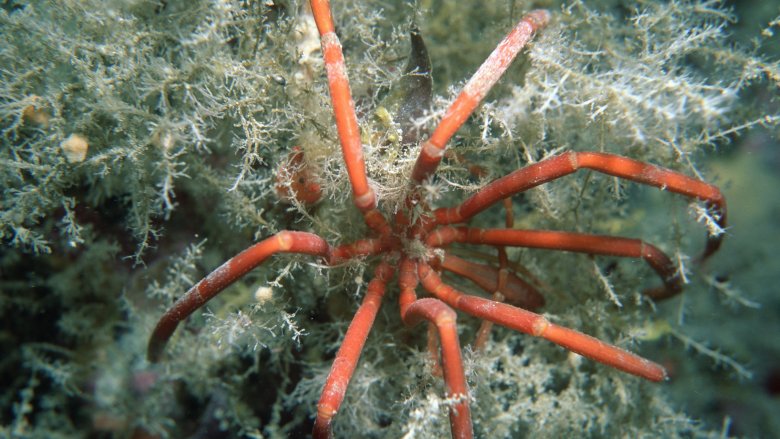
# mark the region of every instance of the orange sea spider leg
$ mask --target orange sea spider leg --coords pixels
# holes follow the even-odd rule
[[[558,250],[600,255],[605,255],[644,259],[663,280],[663,286],[646,290],[644,294],[655,299],[670,297],[682,290],[681,279],[672,261],[657,247],[637,239],[569,232],[537,230],[505,229],[485,229],[462,227],[441,227],[430,233],[426,239],[427,244],[433,247],[438,247],[454,242],[482,245],[496,245]]]
[[[369,283],[366,294],[361,305],[356,312],[346,332],[342,343],[337,353],[328,376],[317,407],[317,413],[313,433],[314,439],[330,437],[332,419],[339,409],[369,333],[381,304],[381,300],[385,292],[387,283],[391,280],[394,270],[390,264],[384,261],[375,269],[374,277]]]
[[[473,112],[490,90],[500,78],[522,48],[530,41],[536,31],[542,28],[549,22],[550,16],[549,12],[545,10],[534,10],[525,15],[494,50],[466,84],[461,92],[451,105],[429,139],[421,143],[421,149],[412,173],[412,181],[418,184],[433,174],[436,170],[444,154],[447,143]]]
[[[419,263],[405,257],[400,264],[399,284],[400,294],[399,301],[401,315],[404,323],[411,326],[424,319],[435,325],[439,338],[442,356],[442,370],[447,390],[446,397],[453,401],[450,410],[451,433],[454,438],[473,438],[473,431],[470,412],[468,387],[466,382],[456,324],[456,313],[443,302],[437,299],[417,299],[415,291],[418,284],[417,272]]]
[[[271,256],[282,253],[305,254],[320,257],[328,264],[332,265],[354,257],[374,255],[389,250],[381,240],[377,239],[360,240],[350,244],[333,248],[325,240],[314,234],[305,232],[282,231],[251,246],[224,263],[188,290],[159,320],[150,337],[146,357],[152,362],[158,362],[165,347],[179,323],[208,301],[251,270],[262,264]]]
[[[579,354],[628,373],[642,377],[652,381],[663,381],[666,377],[666,371],[662,366],[629,352],[574,330],[553,324],[541,315],[506,304],[479,297],[467,295],[443,283],[438,275],[427,263],[419,262],[418,267],[419,279],[424,288],[436,297],[451,306],[479,318],[491,321],[502,326],[528,334],[544,338]]]
[[[613,154],[590,152],[577,152],[569,151],[517,170],[488,184],[457,206],[449,208],[441,208],[434,211],[435,224],[442,225],[462,223],[507,197],[573,173],[579,169],[589,169],[701,200],[707,204],[721,229],[726,227],[726,204],[725,199],[717,187],[674,171]],[[717,251],[723,238],[723,234],[709,234],[706,246],[698,260],[703,261]]]

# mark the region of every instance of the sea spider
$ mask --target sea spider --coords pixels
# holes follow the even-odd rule
[[[319,258],[326,265],[335,265],[351,259],[378,256],[372,280],[339,348],[318,403],[313,437],[330,437],[333,419],[340,406],[389,282],[397,275],[401,318],[409,326],[427,319],[438,331],[446,396],[451,401],[449,417],[453,437],[473,437],[468,392],[457,331],[455,309],[496,324],[548,340],[574,352],[617,369],[653,381],[664,381],[667,373],[662,366],[577,331],[556,325],[532,310],[544,304],[541,295],[508,268],[504,246],[515,246],[644,259],[660,277],[664,285],[643,292],[655,301],[679,293],[683,281],[669,257],[656,247],[636,239],[557,231],[511,229],[511,220],[505,229],[474,228],[463,225],[480,212],[515,195],[584,168],[684,195],[705,202],[722,229],[726,224],[725,200],[718,188],[682,174],[617,155],[593,152],[566,152],[515,171],[488,184],[454,207],[427,209],[421,195],[421,185],[435,173],[451,137],[461,127],[534,33],[546,25],[551,15],[542,9],[526,14],[484,62],[446,112],[430,137],[420,144],[419,155],[413,168],[405,208],[391,217],[378,209],[376,196],[368,182],[359,129],[342,52],[327,0],[311,0],[311,8],[320,36],[335,120],[354,201],[370,231],[366,239],[334,246],[315,234],[297,231],[282,231],[237,254],[195,285],[162,316],[149,340],[148,358],[158,362],[165,345],[179,323],[222,290],[273,255],[280,253],[306,254]],[[462,260],[446,251],[450,243],[486,245],[499,249],[499,267]],[[446,270],[468,279],[494,294],[492,300],[464,293],[442,282],[440,270]],[[717,251],[723,235],[710,235],[700,261]],[[285,195],[297,197],[306,185],[302,182]],[[417,299],[417,284],[421,284],[431,297]],[[296,150],[290,163],[300,165],[302,159]]]

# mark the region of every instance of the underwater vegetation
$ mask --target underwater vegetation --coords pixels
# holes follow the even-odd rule
[[[159,317],[199,279],[248,246],[285,229],[313,233],[330,243],[347,243],[367,236],[362,214],[355,208],[333,118],[318,36],[303,1],[14,1],[3,1],[0,11],[0,176],[4,190],[0,205],[0,352],[0,432],[5,437],[306,437],[312,430],[317,403],[334,356],[379,261],[356,257],[334,267],[295,255],[270,258],[181,323],[158,364],[146,361],[147,342]],[[474,430],[477,437],[642,437],[773,436],[780,428],[770,413],[778,409],[779,341],[759,335],[780,332],[780,306],[775,285],[780,269],[772,256],[780,201],[771,191],[780,176],[777,142],[778,6],[746,24],[739,13],[718,2],[553,2],[424,0],[398,3],[354,0],[330,5],[346,60],[370,185],[386,216],[402,210],[419,147],[405,137],[411,129],[430,134],[464,84],[501,38],[530,10],[544,7],[551,18],[453,139],[435,177],[422,182],[420,200],[432,208],[455,205],[498,177],[568,151],[599,151],[657,165],[721,187],[729,203],[729,223],[721,251],[701,266],[694,263],[707,229],[718,225],[703,204],[594,172],[581,171],[512,198],[513,227],[639,237],[670,256],[685,287],[680,295],[656,304],[641,293],[659,280],[642,260],[507,247],[506,260],[544,295],[544,317],[660,362],[670,374],[669,381],[656,385],[605,367],[538,339],[495,326],[480,349],[471,349],[481,321],[459,314],[458,325]],[[428,350],[425,326],[404,326],[392,287],[379,313],[333,426],[336,437],[447,437],[450,405]],[[405,67],[416,54],[409,31],[418,32],[431,58],[431,95],[406,108],[403,96],[418,75]],[[298,171],[283,173],[301,161],[322,195],[313,201],[296,195]],[[499,205],[471,221],[470,227],[503,227],[507,214]],[[463,258],[492,261],[497,257],[459,248]],[[481,294],[472,284],[447,278],[468,294]]]

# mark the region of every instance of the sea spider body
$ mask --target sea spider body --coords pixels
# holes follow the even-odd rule
[[[327,0],[311,0],[311,10],[319,32],[337,129],[354,203],[369,230],[365,239],[334,246],[314,233],[284,230],[244,250],[197,283],[162,316],[149,341],[148,358],[156,362],[177,325],[219,292],[276,253],[311,254],[327,266],[358,258],[379,259],[362,302],[353,318],[327,377],[317,408],[313,437],[330,437],[333,420],[341,404],[390,280],[397,279],[401,317],[408,326],[426,320],[436,327],[441,353],[441,368],[445,382],[453,437],[473,437],[467,382],[464,375],[455,309],[485,320],[474,345],[482,344],[492,323],[545,339],[593,360],[652,381],[664,381],[667,372],[660,365],[575,330],[556,325],[533,311],[545,303],[536,288],[515,274],[507,262],[505,247],[514,246],[643,259],[659,275],[662,285],[643,292],[654,301],[679,293],[682,281],[671,259],[656,247],[637,239],[558,231],[514,229],[509,197],[585,168],[697,199],[705,203],[721,228],[726,227],[726,204],[719,189],[695,178],[621,156],[594,152],[567,152],[524,167],[486,185],[458,205],[430,210],[420,194],[422,185],[431,179],[444,155],[448,141],[473,112],[519,52],[539,29],[545,27],[551,15],[545,10],[531,11],[520,20],[463,88],[429,138],[420,142],[419,155],[411,173],[405,208],[389,217],[377,208],[377,198],[368,181],[358,125],[342,53]],[[498,266],[463,260],[446,250],[451,243],[493,246],[498,252]],[[470,219],[499,202],[508,206],[506,228],[488,229],[465,226]],[[489,299],[464,293],[442,281],[441,270],[471,280],[493,296]],[[277,186],[278,195],[305,203],[318,201],[319,194],[305,194],[304,185],[313,183],[303,178],[291,188]],[[296,150],[290,157],[288,165],[295,165],[295,178],[306,172],[303,155]],[[707,245],[699,260],[704,260],[718,249],[722,236],[708,236]],[[417,298],[417,287],[421,285],[430,297]]]

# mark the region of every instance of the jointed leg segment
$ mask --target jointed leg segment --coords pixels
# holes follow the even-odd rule
[[[359,129],[342,50],[334,25],[328,0],[311,0],[312,13],[321,36],[322,49],[328,80],[334,114],[343,156],[352,188],[354,202],[357,208],[363,213],[366,224],[382,236],[388,236],[391,229],[383,215],[376,210],[377,204],[376,196],[368,182]]]
[[[328,376],[317,407],[317,415],[312,436],[316,439],[325,439],[330,437],[332,418],[337,412],[344,398],[348,384],[353,374],[369,332],[377,315],[386,286],[391,279],[394,271],[390,264],[383,261],[375,270],[375,276],[369,284],[366,294],[345,335],[340,348],[337,353]]]
[[[158,361],[167,342],[179,323],[200,307],[249,271],[263,263],[269,257],[278,253],[292,253],[307,254],[329,259],[331,254],[331,248],[327,242],[318,236],[311,233],[284,231],[270,237],[248,248],[226,262],[194,286],[182,297],[161,317],[150,338],[147,353],[148,359],[153,362]]]
[[[343,55],[340,43],[336,35],[328,0],[311,0],[311,6],[313,15],[321,36],[323,56],[327,73],[334,114],[344,157],[357,207],[363,212],[376,207],[376,198],[368,184],[363,157],[358,124],[350,89]]]
[[[648,289],[643,293],[654,299],[660,299],[670,297],[682,290],[681,278],[677,274],[677,269],[668,256],[655,246],[636,239],[568,232],[512,229],[485,229],[447,226],[438,228],[428,235],[426,242],[430,247],[440,247],[455,242],[481,245],[504,246],[514,246],[530,248],[558,250],[591,254],[635,258],[640,258],[646,261],[665,283],[663,287]]]
[[[418,286],[417,271],[418,263],[407,258],[402,258],[400,265],[399,284],[400,294],[399,301],[401,312],[401,317],[406,325],[414,325],[422,320],[426,320],[434,324],[437,328],[440,341],[444,378],[447,389],[447,397],[455,400],[450,408],[450,416],[452,436],[456,438],[472,438],[473,434],[469,404],[468,387],[466,382],[456,324],[456,314],[452,309],[440,300],[428,298],[418,300],[414,289]]]
[[[488,184],[459,205],[451,208],[442,208],[434,210],[435,224],[444,225],[463,223],[505,198],[573,173],[580,169],[590,169],[701,200],[714,210],[713,215],[721,229],[725,229],[726,221],[726,201],[718,188],[698,180],[670,170],[613,154],[590,152],[574,152],[570,151],[525,167],[511,173]],[[709,235],[706,247],[699,259],[705,260],[719,248],[723,235]]]
[[[442,269],[472,281],[489,294],[500,293],[505,301],[525,309],[533,310],[542,307],[545,302],[544,298],[535,287],[516,275],[508,268],[499,269],[492,266],[462,259],[451,254],[447,253],[437,266]]]
[[[283,231],[251,246],[227,261],[187,291],[159,320],[150,338],[146,357],[153,362],[158,362],[166,344],[180,322],[237,280],[266,261],[271,256],[282,253],[303,254],[319,257],[326,263],[332,265],[353,257],[367,256],[390,250],[380,239],[362,240],[333,248],[322,238],[312,233],[291,231]]]
[[[441,300],[430,298],[423,298],[415,301],[405,308],[403,315],[404,322],[411,326],[422,320],[426,320],[434,324],[438,332],[440,342],[444,380],[447,388],[446,397],[451,400],[450,417],[452,434],[453,438],[469,438],[473,437],[467,384],[465,378],[456,322],[457,314]]]
[[[467,83],[457,98],[453,102],[436,128],[430,139],[422,143],[420,152],[412,174],[413,183],[418,184],[427,178],[435,172],[444,154],[448,141],[469,117],[504,73],[519,52],[530,40],[536,31],[544,27],[549,22],[550,16],[549,12],[545,10],[535,10],[524,16],[513,29],[501,42]]]
[[[652,381],[663,381],[666,377],[664,367],[629,352],[573,330],[553,324],[541,315],[505,304],[478,297],[465,294],[443,283],[441,279],[429,265],[421,262],[418,266],[419,279],[425,289],[433,295],[449,305],[474,316],[528,334],[544,338],[579,354],[628,373],[642,377]]]

